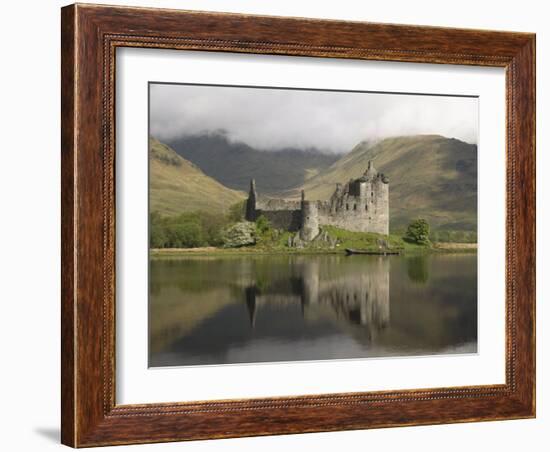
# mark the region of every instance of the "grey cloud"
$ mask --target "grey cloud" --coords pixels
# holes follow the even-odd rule
[[[162,140],[169,140],[184,135],[223,130],[231,140],[244,142],[263,151],[285,147],[316,148],[330,152],[346,152],[360,141],[380,139],[391,136],[418,134],[436,134],[457,138],[470,143],[476,143],[478,130],[478,98],[439,96],[294,90],[230,87],[154,84],[150,84],[150,133]]]

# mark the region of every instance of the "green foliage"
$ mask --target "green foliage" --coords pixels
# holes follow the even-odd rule
[[[425,219],[419,218],[411,222],[407,228],[404,239],[410,242],[425,246],[430,245],[429,235],[430,233],[430,227],[428,223]]]
[[[222,235],[222,231],[227,226],[230,221],[225,215],[201,211],[194,214],[199,217],[199,221],[205,238],[206,245],[213,246],[219,246],[223,244]]]
[[[246,204],[246,200],[242,200],[231,205],[229,209],[228,217],[231,222],[239,222],[244,220],[245,214]]]
[[[235,247],[254,244],[256,239],[268,243],[278,241],[282,232],[271,228],[271,224],[265,216],[260,216],[254,224],[242,220],[244,205],[241,201],[231,206],[227,214],[199,211],[189,212],[174,216],[163,216],[155,211],[150,214],[150,248],[190,248],[210,246],[215,247]]]
[[[153,248],[190,248],[204,246],[207,242],[207,232],[204,230],[200,215],[192,214],[184,214],[177,217],[163,217],[154,211],[150,216],[150,246]]]
[[[228,217],[224,215],[198,211],[170,217],[165,217],[156,212],[151,213],[150,218],[150,248],[190,248],[206,246],[219,246],[223,244],[222,235],[222,230],[228,225],[229,221]]]
[[[170,247],[175,248],[192,248],[201,246],[205,244],[200,224],[192,222],[186,222],[172,225],[168,230],[168,242]]]
[[[270,231],[271,227],[271,225],[269,221],[264,215],[260,215],[256,220],[256,227],[257,231],[261,234],[265,234]]]
[[[161,248],[165,247],[168,242],[168,233],[167,229],[164,224],[161,216],[157,212],[153,212],[150,216],[150,248]]]

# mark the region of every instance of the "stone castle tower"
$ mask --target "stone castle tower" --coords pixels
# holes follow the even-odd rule
[[[306,201],[304,191],[302,190],[301,210],[301,214],[302,218],[300,232],[300,238],[305,241],[310,241],[314,239],[319,233],[319,219],[317,202],[313,201]]]
[[[248,221],[253,221],[257,218],[256,213],[256,209],[257,197],[255,181],[253,178],[250,182],[249,195],[246,204],[246,212],[245,216]]]
[[[351,231],[360,232],[370,232],[388,235],[389,231],[389,179],[383,174],[377,171],[370,160],[367,168],[362,176],[356,179],[352,179],[343,185],[338,183],[332,196],[328,201],[316,201],[306,200],[304,191],[300,201],[296,201],[277,199],[259,200],[256,192],[255,181],[251,181],[249,196],[246,206],[246,219],[253,222],[261,215],[266,216],[274,227],[291,231],[300,231],[300,238],[305,241],[311,241],[319,234],[321,225],[330,225]]]

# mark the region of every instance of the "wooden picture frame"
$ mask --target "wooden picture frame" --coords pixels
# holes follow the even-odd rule
[[[535,38],[534,34],[367,23],[75,4],[62,8],[62,380],[62,443],[76,447],[327,431],[428,424],[528,418],[535,417]],[[135,47],[338,58],[501,67],[506,69],[506,384],[499,385],[441,388],[200,402],[181,402],[140,405],[116,405],[115,400],[115,169],[115,50],[119,47]]]

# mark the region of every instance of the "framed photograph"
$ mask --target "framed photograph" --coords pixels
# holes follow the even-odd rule
[[[62,443],[79,447],[524,418],[535,417],[535,38],[534,34],[77,4],[62,8]]]

